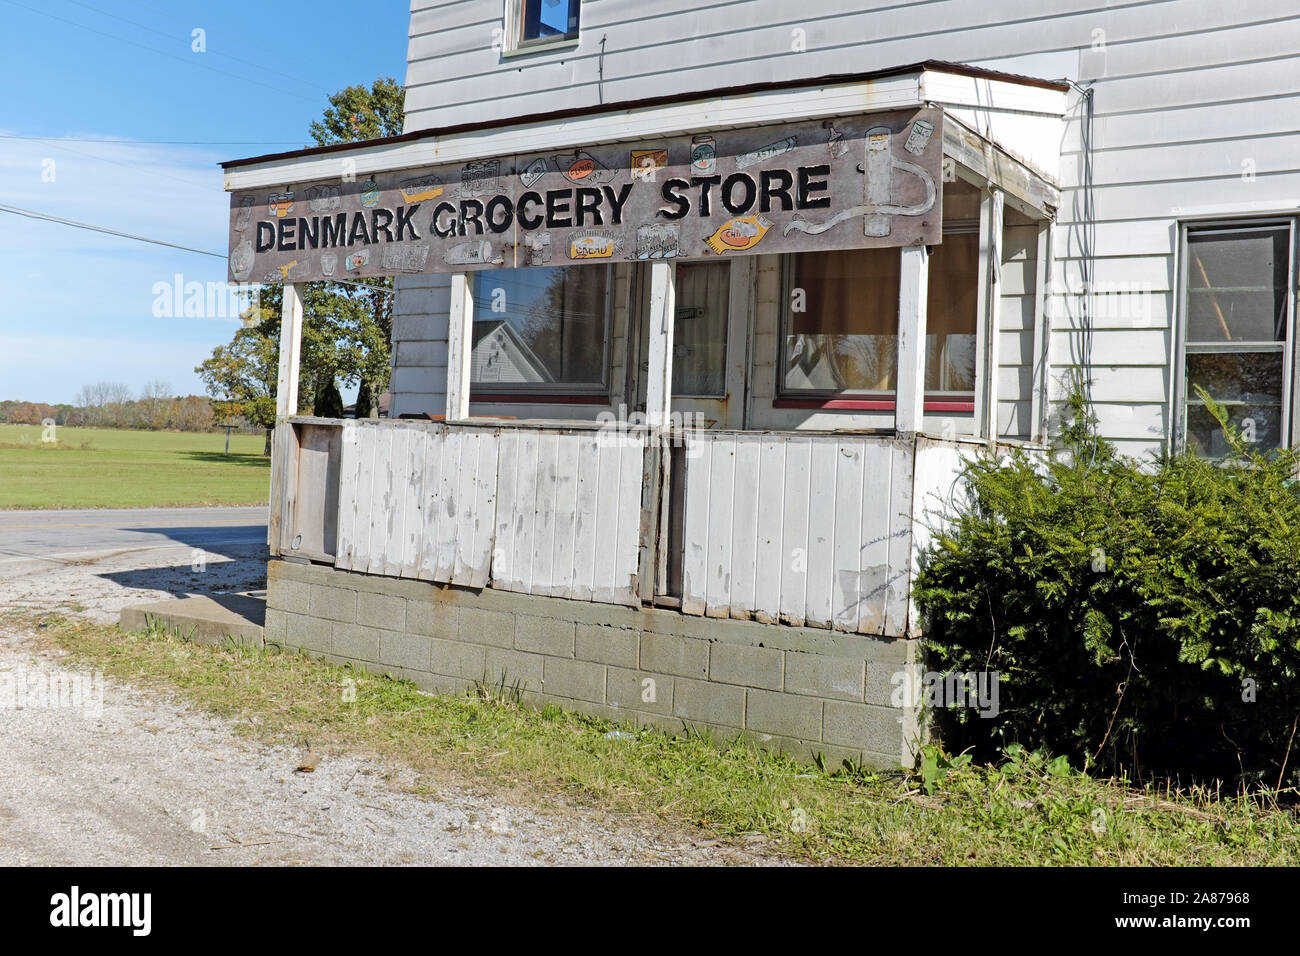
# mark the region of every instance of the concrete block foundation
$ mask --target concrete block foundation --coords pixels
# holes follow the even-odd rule
[[[637,609],[487,589],[482,591],[347,572],[321,565],[271,561],[268,567],[265,642],[379,673],[390,673],[437,692],[461,692],[478,681],[522,686],[524,701],[536,705],[549,701],[574,710],[631,724],[680,732],[687,726],[712,733],[723,742],[736,737],[807,760],[820,753],[832,766],[845,759],[886,769],[912,765],[919,739],[916,711],[890,702],[906,674],[920,674],[920,649],[915,641],[725,619],[703,619],[660,608]]]

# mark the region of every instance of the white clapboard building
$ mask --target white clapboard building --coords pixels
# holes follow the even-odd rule
[[[620,721],[743,735],[760,744],[896,766],[914,754],[921,623],[909,591],[933,506],[951,493],[964,460],[1004,445],[1043,446],[1055,429],[1071,380],[1082,382],[1104,434],[1135,459],[1175,447],[1216,455],[1224,442],[1194,387],[1204,386],[1264,448],[1295,442],[1296,217],[1300,208],[1300,12],[1279,0],[1050,0],[1032,5],[1001,0],[753,0],[695,3],[672,0],[412,0],[403,136],[229,162],[231,279],[286,283],[270,539],[268,639],[454,692],[483,679]],[[302,281],[396,275],[391,417],[375,421],[325,421],[295,414]]]

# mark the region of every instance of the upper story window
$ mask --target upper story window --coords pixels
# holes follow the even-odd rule
[[[522,49],[554,42],[577,39],[579,34],[580,0],[512,0],[507,8],[513,30],[513,41],[508,48]]]
[[[1188,449],[1202,456],[1221,457],[1229,451],[1221,428],[1197,390],[1198,386],[1227,411],[1229,422],[1261,452],[1287,445],[1292,400],[1291,359],[1293,328],[1291,301],[1294,221],[1257,223],[1191,225],[1184,227],[1181,283],[1182,363],[1180,374],[1182,437]]]
[[[586,264],[478,271],[473,275],[474,317],[471,362],[471,394],[591,395],[608,393],[608,329],[610,318],[611,266]]]

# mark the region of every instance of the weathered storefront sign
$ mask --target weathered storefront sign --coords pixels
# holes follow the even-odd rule
[[[941,235],[941,111],[924,109],[675,137],[655,142],[628,142],[365,176],[338,179],[232,194],[229,268],[232,281],[291,282],[413,273],[673,258],[718,258],[738,255],[939,243]]]

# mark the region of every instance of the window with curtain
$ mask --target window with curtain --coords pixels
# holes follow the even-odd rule
[[[782,346],[782,386],[786,395],[874,395],[893,392],[896,386],[900,250],[895,248],[796,253],[789,257]],[[928,282],[926,392],[937,397],[961,398],[974,396],[978,268],[978,234],[970,231],[945,235],[943,243],[931,249]]]
[[[474,316],[471,361],[471,388],[481,392],[557,393],[600,393],[607,389],[609,303],[612,278],[610,266],[591,264],[479,271],[474,274]]]
[[[721,398],[726,396],[726,366],[731,262],[681,262],[677,264],[675,284],[676,314],[672,371],[672,392],[677,397]]]

